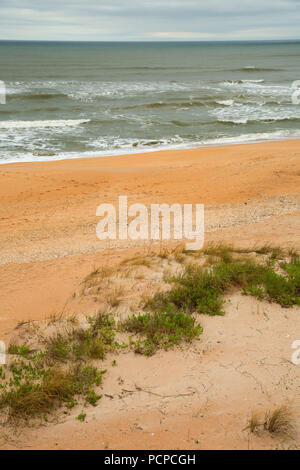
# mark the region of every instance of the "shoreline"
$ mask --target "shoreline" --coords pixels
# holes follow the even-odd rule
[[[282,142],[299,141],[300,143],[300,133],[299,137],[295,136],[287,137],[282,137],[271,139],[264,139],[230,142],[226,143],[222,142],[219,144],[215,143],[195,144],[191,147],[183,145],[158,148],[142,149],[122,152],[116,151],[116,153],[112,153],[108,151],[103,154],[101,154],[97,151],[86,154],[81,154],[70,156],[61,155],[47,157],[47,156],[38,157],[35,159],[30,160],[0,161],[0,167],[3,165],[7,165],[27,163],[32,163],[55,162],[70,160],[102,158],[108,158],[128,156],[142,156],[150,153],[178,151],[184,151],[197,150],[211,148],[229,147],[233,146],[258,144]]]

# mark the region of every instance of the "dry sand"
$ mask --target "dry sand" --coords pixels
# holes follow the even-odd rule
[[[164,151],[139,155],[4,165],[0,166],[1,207],[0,212],[0,291],[1,299],[0,334],[3,339],[10,338],[17,323],[23,320],[41,320],[62,310],[89,313],[97,309],[97,303],[69,302],[82,280],[96,266],[116,264],[126,257],[147,252],[148,246],[124,243],[112,248],[96,239],[96,207],[103,202],[116,203],[118,195],[128,195],[128,203],[204,203],[206,207],[206,241],[226,241],[241,246],[269,243],[300,248],[300,141],[285,141],[179,151]],[[74,418],[80,410],[75,410],[59,424],[52,424],[37,430],[24,431],[13,440],[2,441],[5,448],[188,448],[299,448],[299,439],[291,441],[265,435],[253,436],[243,430],[252,409],[263,410],[288,400],[299,411],[299,383],[300,367],[291,363],[291,342],[300,338],[300,308],[285,309],[234,294],[228,303],[226,316],[221,318],[202,318],[204,333],[198,342],[183,351],[161,352],[149,359],[129,353],[118,357],[118,366],[110,370],[104,384],[104,392],[115,398],[104,397],[96,408],[87,409],[87,423],[80,423]]]

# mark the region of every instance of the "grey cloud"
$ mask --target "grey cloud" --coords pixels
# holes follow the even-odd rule
[[[49,40],[53,39],[70,40],[126,40],[176,39],[194,39],[217,39],[275,39],[300,38],[300,0],[212,0],[208,1],[194,0],[97,0],[91,0],[85,3],[80,0],[71,0],[63,2],[59,0],[44,1],[30,0],[0,0],[0,39],[28,39]]]

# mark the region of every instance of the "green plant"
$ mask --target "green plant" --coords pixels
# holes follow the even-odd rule
[[[188,265],[181,275],[171,279],[173,286],[168,292],[158,293],[148,300],[144,307],[154,310],[160,309],[165,310],[170,304],[179,311],[204,313],[210,315],[223,315],[223,295],[234,288],[242,289],[244,294],[278,303],[282,306],[300,305],[300,266],[299,259],[295,258],[289,262],[281,264],[282,269],[286,272],[286,276],[278,274],[272,264],[259,262],[249,258],[233,259],[223,255],[228,251],[222,251],[223,260],[207,269],[197,265]]]
[[[92,406],[96,406],[97,402],[102,398],[102,395],[100,395],[96,394],[94,390],[89,390],[87,394],[86,395],[86,402],[90,403]]]
[[[107,352],[118,347],[115,341],[115,322],[111,314],[105,314],[100,312],[94,317],[88,317],[89,328],[85,329],[80,328],[74,329],[64,335],[58,334],[46,340],[46,348],[45,353],[46,357],[50,363],[63,362],[79,360],[99,359],[103,360]]]
[[[2,392],[0,396],[0,408],[8,408],[10,417],[26,419],[45,415],[64,403],[68,407],[72,407],[77,403],[74,398],[81,395],[85,397],[86,401],[90,401],[91,397],[95,397],[93,387],[101,385],[102,376],[106,371],[98,371],[97,368],[90,366],[85,367],[79,366],[72,367],[65,370],[59,367],[46,368],[44,369],[36,368],[34,363],[19,362],[11,366],[11,370],[12,376],[10,381],[2,386]]]
[[[75,418],[81,422],[84,422],[86,418],[86,413],[82,412]]]
[[[61,335],[62,334],[57,334],[57,335],[49,339],[47,343],[46,354],[48,358],[54,361],[63,362],[64,362],[68,359],[70,352],[70,342],[68,338]]]
[[[31,353],[31,349],[27,346],[23,345],[18,346],[14,344],[10,344],[8,349],[8,353],[13,355],[17,355],[21,356],[25,358]]]
[[[127,331],[139,335],[139,339],[131,342],[136,352],[150,356],[160,347],[167,350],[173,346],[182,342],[189,342],[200,335],[203,331],[200,325],[195,325],[195,319],[191,316],[186,314],[182,311],[178,311],[170,306],[165,311],[161,310],[153,313],[146,313],[138,315],[133,315],[123,322],[120,326]]]
[[[80,328],[69,330],[64,336],[60,333],[50,338],[44,340],[45,348],[35,353],[26,346],[19,346],[11,345],[10,353],[17,357],[10,363],[7,375],[1,367],[0,374],[0,409],[7,409],[10,417],[27,419],[35,417],[43,417],[58,407],[64,405],[70,409],[78,403],[76,397],[83,396],[86,402],[95,405],[102,396],[95,393],[94,387],[101,385],[103,375],[106,371],[100,371],[89,363],[91,359],[103,359],[108,351],[123,347],[115,341],[115,321],[111,315],[99,312],[95,317],[88,317],[89,327],[85,329]]]

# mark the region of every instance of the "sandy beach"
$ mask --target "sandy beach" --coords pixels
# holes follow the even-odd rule
[[[163,151],[141,154],[44,162],[6,164],[0,166],[0,286],[1,298],[0,337],[8,341],[15,335],[18,322],[31,320],[42,321],[60,312],[92,314],[98,308],[97,301],[69,302],[85,277],[98,266],[115,266],[126,258],[147,253],[149,245],[131,242],[103,243],[96,238],[96,207],[103,202],[115,204],[119,195],[127,195],[129,203],[181,203],[205,203],[205,241],[233,243],[237,247],[250,247],[266,243],[300,249],[300,140],[283,141],[185,150]],[[58,424],[50,424],[39,430],[29,430],[2,443],[5,448],[146,448],[264,448],[277,447],[279,441],[269,437],[250,437],[241,431],[248,412],[255,406],[263,408],[287,398],[297,405],[300,368],[290,363],[290,342],[300,337],[300,307],[285,309],[236,294],[232,297],[227,316],[218,318],[203,318],[205,329],[201,341],[182,352],[176,349],[169,352],[160,352],[152,358],[137,357],[134,353],[119,356],[117,368],[113,369],[104,385],[107,395],[118,395],[118,377],[124,381],[123,389],[130,390],[121,400],[105,397],[98,407],[89,409],[87,422],[82,424],[74,419],[77,409]],[[155,393],[151,395],[136,388],[137,384]],[[288,446],[300,446],[298,440],[281,444]]]

